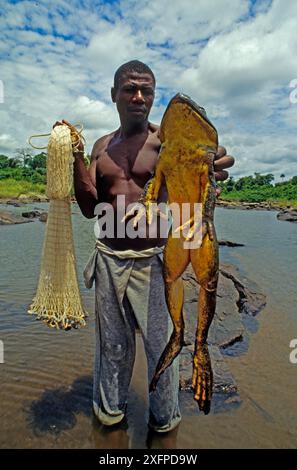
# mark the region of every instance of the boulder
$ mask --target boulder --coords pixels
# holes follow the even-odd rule
[[[8,205],[13,205],[15,207],[20,207],[25,204],[17,199],[13,199],[11,200],[7,200],[6,203]]]
[[[292,222],[297,223],[297,209],[287,209],[281,211],[277,214],[277,218],[278,220]]]
[[[246,245],[243,244],[234,242],[227,240],[220,240],[219,242],[218,240],[219,246],[220,246],[237,247],[241,247]]]
[[[47,212],[42,212],[40,215],[39,220],[42,222],[47,222],[48,214]]]
[[[32,220],[12,213],[7,211],[0,211],[0,225],[9,225],[25,223],[32,222]]]
[[[30,211],[22,212],[22,217],[28,218],[31,219],[35,218],[40,216],[41,212],[40,210],[34,210]]]

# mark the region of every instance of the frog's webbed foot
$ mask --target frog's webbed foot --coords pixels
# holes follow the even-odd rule
[[[184,235],[186,241],[188,241],[192,239],[197,232],[197,231],[201,229],[201,222],[194,219],[194,217],[191,217],[190,219],[183,224],[174,229],[174,233],[175,232],[183,231],[183,235],[186,230],[186,235]]]
[[[155,390],[160,377],[165,370],[170,366],[173,361],[178,355],[184,345],[183,331],[182,330],[179,332],[173,331],[171,335],[170,339],[162,354],[160,358],[154,375],[149,387],[149,391],[151,392]]]
[[[210,410],[213,386],[213,375],[211,366],[211,362],[210,358],[207,343],[201,346],[196,346],[196,350],[194,355],[193,364],[193,368],[192,385],[194,393],[194,398],[198,403],[199,409],[206,414],[208,414]]]
[[[191,217],[190,219],[183,224],[177,227],[173,232],[184,231],[189,227],[187,233],[185,237],[186,241],[189,241],[193,239],[197,232],[201,230],[201,220],[197,219],[196,221],[194,217]],[[212,240],[213,240],[215,236],[215,232],[214,225],[213,221],[208,217],[203,216],[202,227],[202,233],[201,240],[202,238],[202,241],[206,234],[208,234],[211,241]]]

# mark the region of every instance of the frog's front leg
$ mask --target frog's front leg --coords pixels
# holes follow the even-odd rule
[[[122,222],[132,215],[137,211],[137,214],[134,219],[133,226],[135,227],[141,218],[145,215],[149,224],[151,224],[153,219],[153,215],[156,214],[166,219],[167,221],[167,216],[160,211],[157,207],[157,202],[159,194],[161,187],[164,182],[164,176],[160,164],[157,164],[155,174],[147,183],[144,188],[144,190],[139,200],[125,215],[122,220]]]

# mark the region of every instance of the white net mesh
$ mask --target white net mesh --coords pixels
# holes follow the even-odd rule
[[[71,218],[71,207],[70,194],[73,178],[73,164],[72,143],[69,126],[63,125],[54,128],[49,139],[47,166],[47,186],[46,193],[50,199],[50,204],[43,249],[42,260],[37,292],[28,311],[31,314],[36,314],[38,319],[44,320],[49,326],[64,329],[86,325],[85,319],[87,315],[82,305],[77,278]]]

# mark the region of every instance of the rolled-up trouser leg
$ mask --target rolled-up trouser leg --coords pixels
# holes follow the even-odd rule
[[[155,372],[156,367],[160,357],[170,337],[172,330],[172,322],[167,307],[165,296],[165,290],[162,269],[162,262],[156,254],[155,256],[147,259],[138,259],[134,260],[134,267],[130,274],[129,281],[126,292],[127,296],[132,307],[143,338],[148,364],[148,381],[150,382]],[[149,425],[155,430],[159,432],[166,432],[171,430],[177,426],[181,419],[178,401],[179,379],[179,361],[177,357],[173,363],[162,375],[159,380],[156,390],[150,394],[149,398],[150,412]]]
[[[119,279],[124,283],[126,277],[127,282],[133,264],[132,260],[122,260],[118,264],[116,259],[98,252],[96,263],[95,285],[96,289],[96,346],[94,372],[93,397],[93,406],[95,414],[104,425],[111,425],[120,422],[124,417],[128,393],[135,357],[135,323],[129,309],[128,303],[119,285]]]

